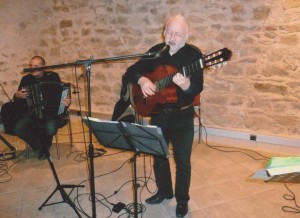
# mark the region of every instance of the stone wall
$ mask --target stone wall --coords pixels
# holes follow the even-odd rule
[[[164,21],[172,14],[183,13],[191,23],[191,30],[189,42],[197,46],[205,53],[227,47],[233,51],[232,60],[223,68],[205,71],[205,89],[201,95],[202,123],[208,127],[295,138],[299,138],[300,126],[299,80],[300,14],[300,2],[296,0],[234,0],[230,1],[210,0],[155,0],[151,1],[139,0],[26,0],[0,1],[0,82],[5,92],[1,88],[0,105],[7,101],[6,92],[10,98],[15,91],[31,56],[40,55],[45,57],[48,65],[67,63],[73,63],[77,60],[84,60],[93,57],[97,59],[145,53],[150,46],[161,41],[161,34]],[[134,60],[100,63],[92,65],[91,74],[92,108],[94,112],[110,114],[119,96],[122,74]],[[86,111],[86,80],[83,66],[55,69],[64,81],[79,87],[80,101],[74,93],[72,108],[78,110],[80,105]]]

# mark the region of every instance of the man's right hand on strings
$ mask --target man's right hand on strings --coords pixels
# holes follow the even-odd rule
[[[143,94],[146,98],[149,95],[154,95],[156,91],[156,87],[149,79],[145,77],[141,77],[138,81],[138,83],[140,86]]]

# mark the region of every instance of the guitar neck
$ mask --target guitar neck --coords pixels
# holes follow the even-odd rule
[[[183,67],[180,71],[176,71],[163,78],[156,82],[157,89],[160,90],[172,84],[173,82],[173,77],[177,74],[175,73],[180,73],[186,77],[189,77],[192,73],[197,71],[203,69],[205,65],[204,62],[205,59],[203,57],[195,62],[189,65]]]
[[[157,82],[157,86],[158,90],[160,90],[167,86],[171,85],[172,84],[172,80],[176,73],[180,73],[186,77],[188,77],[194,72],[196,72],[204,68],[209,67],[220,67],[225,63],[230,60],[232,55],[232,51],[226,48],[224,48],[217,51],[203,56],[203,57],[189,65],[182,67],[182,69],[178,71],[176,71],[162,79],[158,81]]]

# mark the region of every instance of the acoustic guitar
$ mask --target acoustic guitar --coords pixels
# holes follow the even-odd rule
[[[137,84],[129,83],[129,87],[130,100],[133,107],[137,112],[140,116],[147,116],[151,114],[160,113],[161,105],[167,103],[174,103],[177,101],[176,92],[176,86],[172,80],[176,73],[180,73],[187,77],[191,75],[191,73],[199,70],[205,68],[218,68],[224,65],[230,60],[232,55],[232,51],[226,48],[224,48],[214,52],[210,53],[206,55],[202,58],[189,65],[185,66],[179,71],[175,67],[168,65],[160,65],[151,73],[143,75],[149,79],[155,84],[156,88],[156,94],[154,95],[148,96],[145,98],[139,85]],[[200,97],[199,95],[199,100],[196,96],[195,101],[199,101]]]

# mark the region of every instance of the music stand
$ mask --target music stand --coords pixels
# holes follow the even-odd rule
[[[161,129],[155,126],[144,126],[137,124],[132,124],[124,122],[109,121],[97,119],[97,118],[86,117],[82,119],[84,122],[92,132],[96,138],[102,145],[106,147],[113,148],[130,151],[134,152],[134,156],[132,159],[133,166],[133,170],[134,204],[134,217],[138,217],[137,204],[137,188],[138,190],[136,167],[136,157],[141,153],[152,155],[163,156],[167,158],[169,157],[169,153],[167,144],[163,136]]]

